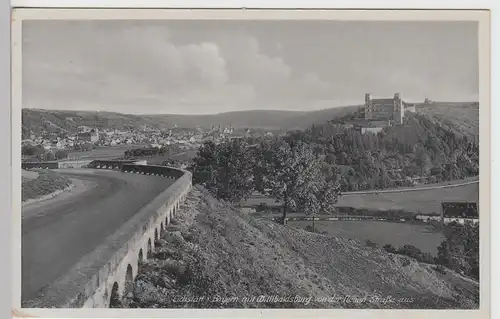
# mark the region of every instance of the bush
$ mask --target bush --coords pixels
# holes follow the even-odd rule
[[[68,155],[67,151],[63,150],[57,150],[55,153],[55,158],[56,160],[63,159],[67,158],[68,156]]]
[[[441,265],[436,265],[432,267],[432,269],[439,273],[443,275],[447,275],[445,274],[447,273],[445,268]]]
[[[395,253],[397,252],[396,248],[389,244],[387,244],[383,246],[383,249],[388,252],[391,253]]]
[[[268,210],[268,206],[267,203],[260,203],[257,207],[256,211],[257,210],[259,212],[263,211],[267,211]]]
[[[421,257],[422,253],[418,248],[412,245],[404,245],[397,250],[397,253],[401,255],[405,255],[412,258],[416,259],[420,257]]]
[[[379,245],[375,242],[368,239],[368,240],[365,241],[365,245],[372,248],[377,248],[378,246]]]

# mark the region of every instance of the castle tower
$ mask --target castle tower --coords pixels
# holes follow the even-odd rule
[[[370,93],[366,93],[365,96],[365,100],[364,117],[367,121],[368,120],[372,119],[373,110],[372,109],[372,102],[371,95]]]
[[[400,125],[403,124],[404,114],[404,107],[399,93],[395,93],[394,96],[394,104],[393,115],[393,119],[395,123]]]

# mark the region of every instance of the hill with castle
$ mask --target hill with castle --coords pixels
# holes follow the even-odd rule
[[[365,94],[365,104],[329,108],[315,111],[299,111],[253,110],[204,115],[180,115],[176,114],[144,115],[136,115],[107,112],[56,110],[22,109],[22,126],[23,138],[32,134],[38,135],[42,132],[60,132],[77,133],[80,127],[124,129],[140,129],[145,126],[153,128],[166,129],[177,127],[191,129],[200,128],[209,129],[214,126],[231,127],[235,129],[248,128],[256,128],[272,130],[284,130],[305,129],[314,124],[322,124],[329,120],[355,116],[356,121],[352,121],[352,125],[358,125],[366,131],[378,132],[382,126],[403,124],[405,119],[415,113],[424,114],[452,130],[465,135],[474,136],[479,136],[479,106],[477,102],[432,102],[428,100],[423,103],[406,103],[399,93],[389,98],[374,98],[369,94]]]

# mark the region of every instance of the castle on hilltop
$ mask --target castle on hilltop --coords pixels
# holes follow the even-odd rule
[[[393,98],[383,98],[373,99],[369,93],[365,93],[365,103],[363,111],[364,119],[368,121],[387,121],[392,124],[399,125],[404,124],[405,112],[415,112],[415,105],[411,105],[403,101],[399,93],[395,93]]]

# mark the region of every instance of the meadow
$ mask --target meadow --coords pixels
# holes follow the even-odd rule
[[[444,240],[444,236],[438,231],[430,225],[405,223],[378,221],[315,221],[315,229],[320,232],[325,232],[330,236],[354,239],[358,240],[364,244],[367,239],[377,243],[379,247],[389,244],[397,248],[407,244],[411,244],[418,248],[423,252],[428,252],[435,256],[437,253],[437,246]],[[292,227],[305,229],[308,226],[312,225],[312,221],[289,221],[288,225]]]
[[[336,206],[339,207],[350,207],[359,209],[382,210],[402,210],[413,213],[422,213],[427,214],[436,213],[440,213],[440,209],[441,202],[450,201],[458,201],[479,202],[479,183],[474,183],[448,188],[426,189],[419,190],[384,193],[352,194],[346,194],[341,196]],[[262,203],[266,204],[270,207],[276,207],[281,205],[275,202],[274,199],[255,193],[241,206],[248,207],[255,207]],[[465,180],[455,181],[438,184],[416,186],[415,189],[422,187],[436,186],[450,184],[456,184],[474,180],[475,178]]]
[[[68,158],[78,157],[83,158],[90,159],[88,160],[95,159],[111,159],[123,156],[126,150],[145,146],[129,145],[117,145],[119,146],[101,147],[88,151],[75,151],[68,153]]]
[[[405,192],[383,193],[358,194],[354,195],[342,196],[336,206],[345,207],[351,207],[360,209],[397,210],[402,210],[415,213],[440,213],[440,206],[442,202],[451,201],[456,201],[479,202],[479,183],[475,183],[466,185],[448,188],[443,188]]]

